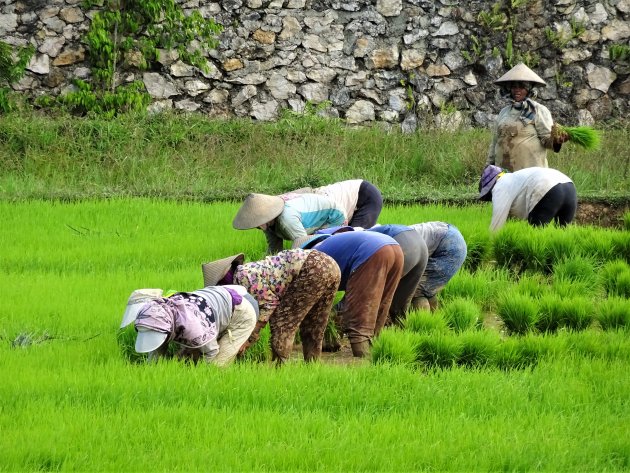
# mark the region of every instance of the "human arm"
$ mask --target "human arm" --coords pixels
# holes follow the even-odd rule
[[[270,228],[264,231],[267,242],[267,249],[269,254],[273,254],[277,253],[283,249],[283,239],[275,234]]]
[[[552,116],[549,110],[545,107],[539,104],[538,103],[535,124],[536,132],[543,147],[550,149],[557,153],[560,151],[562,144],[568,140],[568,133],[558,130],[556,124],[554,124]]]
[[[513,199],[508,190],[501,187],[497,188],[496,184],[492,194],[492,217],[490,226],[490,230],[494,232],[500,229],[504,225],[508,218]]]

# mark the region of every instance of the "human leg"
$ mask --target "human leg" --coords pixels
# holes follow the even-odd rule
[[[577,210],[577,194],[575,186],[572,182],[560,184],[563,194],[563,202],[559,210],[553,220],[560,226],[565,226],[573,221]]]
[[[389,312],[389,317],[392,323],[399,324],[404,317],[405,313],[409,308],[413,296],[427,264],[428,258],[428,250],[424,240],[417,232],[412,231],[399,233],[395,238],[403,252],[404,258],[403,275],[400,280],[394,294]]]
[[[461,233],[455,226],[450,225],[446,234],[434,252],[429,258],[427,265],[416,290],[412,303],[412,308],[419,309],[427,309],[435,311],[437,307],[437,301],[436,296],[460,268],[463,264],[466,258],[467,252],[467,245]]]
[[[240,304],[234,307],[233,313],[225,333],[218,340],[219,352],[212,362],[220,366],[224,366],[232,362],[236,356],[241,346],[245,343],[255,327],[257,318],[256,311],[251,303],[245,297]]]
[[[272,315],[270,319],[272,359],[280,363],[284,362],[289,358],[297,330],[300,326],[306,330],[301,335],[306,338],[306,349],[310,360],[316,357],[321,353],[321,343],[334,297],[340,281],[340,273],[337,264],[328,256],[314,249],[309,255],[298,274],[287,288],[281,302]],[[303,322],[308,316],[308,322]]]
[[[367,347],[375,333],[379,316],[385,308],[384,316],[386,317],[402,269],[403,261],[402,252],[398,245],[388,245],[378,250],[351,275],[346,286],[345,299],[342,315],[343,328],[349,339],[355,356],[365,356]],[[384,295],[386,295],[386,300],[382,301]]]
[[[528,223],[533,226],[544,226],[551,222],[558,213],[564,203],[564,192],[561,184],[557,184],[548,191],[534,207],[528,216]]]

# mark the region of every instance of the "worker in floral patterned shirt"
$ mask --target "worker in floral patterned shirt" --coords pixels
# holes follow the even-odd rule
[[[315,250],[292,249],[283,251],[255,262],[244,263],[244,253],[201,265],[205,285],[224,285],[235,284],[242,285],[257,300],[259,307],[259,319],[252,334],[240,351],[243,351],[257,340],[261,329],[269,322],[271,333],[272,359],[280,364],[290,357],[296,332],[300,329],[304,361],[310,361],[320,358],[324,333],[333,302],[341,277],[338,265],[330,256]]]

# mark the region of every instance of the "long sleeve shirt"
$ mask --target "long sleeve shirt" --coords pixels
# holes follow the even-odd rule
[[[347,221],[351,221],[357,206],[360,188],[363,181],[362,179],[355,179],[343,181],[313,189],[314,193],[326,196],[339,205],[345,210]]]
[[[283,211],[276,219],[273,225],[265,231],[269,253],[275,253],[283,249],[283,241],[288,240],[292,241],[300,237],[312,234],[319,229],[343,224],[346,220],[345,210],[339,205],[323,195],[311,194],[288,194],[284,196],[285,204]]]
[[[304,262],[312,250],[294,249],[282,251],[275,255],[269,256],[259,261],[246,263],[237,267],[234,274],[234,283],[245,287],[259,304],[259,321],[268,321],[279,304],[287,289],[293,280],[300,272]]]
[[[530,99],[535,108],[535,116],[533,121],[523,120],[521,116],[521,110],[515,108],[511,105],[504,107],[497,117],[493,131],[493,138],[488,153],[486,164],[493,164],[511,171],[516,171],[530,167],[548,167],[547,154],[547,149],[553,149],[554,145],[551,136],[551,131],[553,124],[553,119],[551,113],[545,106]]]
[[[532,167],[510,173],[506,173],[498,179],[492,190],[492,218],[489,230],[495,231],[502,227],[509,216],[527,220],[529,214],[551,188],[558,184],[572,182],[570,178],[557,170],[548,168]]]

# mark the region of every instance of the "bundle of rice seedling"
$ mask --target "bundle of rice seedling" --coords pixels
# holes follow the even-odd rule
[[[598,149],[600,145],[601,139],[600,133],[599,131],[588,126],[582,126],[570,127],[554,124],[552,128],[552,138],[563,132],[568,134],[570,142],[574,143],[588,150]]]

